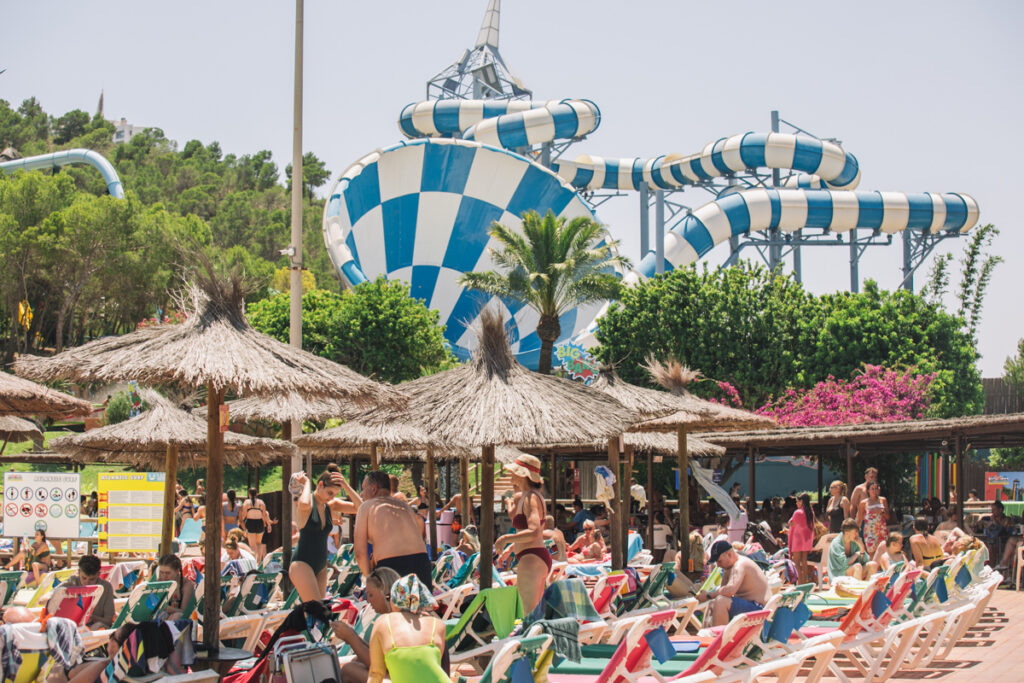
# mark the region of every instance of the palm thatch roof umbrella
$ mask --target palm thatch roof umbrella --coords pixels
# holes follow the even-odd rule
[[[691,431],[713,432],[752,429],[770,429],[776,426],[776,422],[770,418],[700,398],[689,392],[688,386],[700,376],[699,372],[690,369],[673,360],[663,363],[649,357],[646,367],[652,377],[673,394],[685,406],[680,411],[668,416],[647,421],[634,426],[633,431],[676,432],[678,441],[679,493],[679,533],[689,533],[689,491],[686,479],[688,468],[687,434]],[[689,544],[684,540],[681,544],[680,550],[684,564],[689,558]]]
[[[204,420],[176,407],[167,399],[152,391],[144,391],[143,395],[150,408],[139,415],[122,422],[81,433],[54,439],[49,446],[54,452],[67,455],[81,463],[112,463],[127,464],[153,471],[165,470],[164,506],[160,548],[161,554],[169,553],[172,539],[177,473],[181,468],[207,466],[207,428]],[[296,452],[296,447],[289,442],[254,437],[230,432],[224,434],[224,463],[229,466],[275,462]],[[220,506],[217,498],[211,506]]]
[[[135,380],[147,385],[207,386],[209,412],[207,418],[208,475],[207,494],[218,501],[223,491],[224,443],[220,408],[227,389],[245,395],[268,395],[293,393],[347,400],[360,407],[402,405],[402,395],[393,388],[374,382],[349,369],[261,334],[251,327],[242,312],[246,290],[239,278],[223,281],[214,276],[211,264],[204,262],[205,274],[198,275],[198,285],[188,289],[186,307],[190,312],[184,324],[153,326],[118,337],[99,339],[48,358],[22,357],[14,366],[19,374],[39,379],[64,379],[81,383]],[[219,572],[210,572],[205,585],[205,645],[211,650],[218,650],[220,607]],[[221,507],[211,506],[205,555],[206,567],[218,567],[221,536]]]
[[[617,450],[617,437],[636,420],[634,415],[613,398],[591,391],[581,384],[532,372],[518,363],[512,354],[500,314],[488,309],[481,314],[478,349],[471,361],[456,368],[404,383],[399,387],[409,395],[409,409],[401,416],[421,426],[431,438],[446,443],[481,449],[483,491],[481,522],[481,585],[486,588],[491,582],[493,530],[493,470],[496,446],[543,446],[547,444],[586,444],[605,440]],[[377,422],[388,417],[376,416]]]
[[[85,401],[6,372],[0,372],[0,416],[25,416],[32,415],[54,417],[61,417],[69,415],[88,415],[92,410],[92,405]]]
[[[43,434],[35,424],[28,420],[16,417],[8,416],[0,416],[0,435],[3,439],[3,443],[0,447],[0,455],[2,455],[8,442],[21,442],[31,440],[42,440]]]

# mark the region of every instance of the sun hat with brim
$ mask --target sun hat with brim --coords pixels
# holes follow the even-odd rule
[[[518,454],[515,459],[505,467],[513,474],[529,479],[535,483],[542,483],[541,470],[541,462],[537,457],[527,454]]]
[[[716,563],[721,555],[729,551],[734,550],[733,546],[727,541],[719,540],[712,545],[709,558],[711,563]]]

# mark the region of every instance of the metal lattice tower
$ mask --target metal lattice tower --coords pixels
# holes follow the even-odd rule
[[[465,51],[461,58],[428,81],[426,92],[427,99],[495,99],[499,100],[530,99],[533,95],[508,68],[501,55],[499,47],[500,0],[490,0],[474,48]]]

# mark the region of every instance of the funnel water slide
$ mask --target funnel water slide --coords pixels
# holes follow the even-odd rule
[[[853,191],[861,179],[858,161],[835,143],[784,133],[734,135],[709,143],[698,153],[686,156],[672,154],[646,159],[609,159],[583,155],[571,161],[559,159],[547,169],[517,152],[541,143],[577,139],[597,130],[601,116],[597,106],[586,99],[544,101],[435,100],[407,105],[399,116],[399,128],[412,141],[374,152],[349,167],[333,185],[324,215],[324,235],[330,257],[345,280],[353,285],[380,275],[411,282],[411,294],[439,312],[454,353],[466,359],[474,339],[469,327],[491,297],[459,286],[458,279],[465,272],[491,269],[488,229],[494,221],[516,227],[524,210],[551,211],[567,218],[594,215],[576,192],[597,189],[634,190],[644,183],[654,189],[674,190],[753,169],[783,169],[798,171],[779,189],[736,189],[695,210],[665,232],[666,268],[689,265],[732,236],[776,228],[787,232],[809,227],[841,232],[864,227],[892,234],[907,229],[933,232],[969,230],[978,220],[978,205],[969,195]],[[538,315],[518,302],[502,301],[516,358],[529,367],[536,367],[540,344],[535,331]],[[574,309],[563,316],[561,339],[592,343],[602,305]],[[648,253],[633,271],[623,274],[625,283],[634,283],[655,274],[654,255]]]

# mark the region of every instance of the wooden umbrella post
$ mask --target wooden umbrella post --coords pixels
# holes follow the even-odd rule
[[[680,567],[688,567],[690,551],[689,537],[690,525],[689,507],[688,466],[687,435],[685,428],[681,424],[677,428],[677,436],[678,440],[677,451],[679,474],[679,528],[678,533],[682,542],[680,548]]]
[[[426,486],[428,514],[429,537],[430,545],[435,558],[437,555],[437,538],[435,488],[435,468],[434,457],[432,448],[428,448],[426,452]]]
[[[855,486],[853,478],[853,445],[850,443],[846,443],[846,458],[847,480],[847,484],[851,491]]]
[[[753,446],[748,447],[749,485],[749,491],[748,496],[755,501],[757,500],[756,495],[756,476],[755,453]],[[748,509],[748,519],[749,519],[753,511]]]
[[[492,587],[492,581],[494,530],[494,457],[495,449],[494,445],[482,446],[482,460],[479,475],[482,479],[480,538],[481,546],[479,570],[480,574],[480,590]]]
[[[379,471],[379,462],[378,449],[377,444],[372,444],[370,447],[370,467],[371,471]]]
[[[462,501],[462,524],[463,528],[474,523],[472,515],[472,511],[469,476],[469,467],[468,458],[464,457],[460,459],[460,470],[462,489],[461,493]]]
[[[653,533],[655,520],[654,520],[653,497],[654,486],[653,483],[653,452],[649,451],[647,457],[647,494],[648,498],[647,511],[648,521],[646,533],[646,548],[653,550],[654,535]]]
[[[823,459],[821,455],[818,455],[817,460],[817,481],[818,503],[819,513],[824,513],[823,500],[824,496],[823,489]]]
[[[178,468],[178,446],[174,444],[168,444],[166,450],[166,457],[165,464],[166,468],[160,548],[161,555],[172,554],[172,546],[173,536],[176,483],[176,475]]]
[[[607,451],[609,467],[615,478],[613,485],[613,498],[612,502],[615,515],[608,515],[613,518],[621,514],[620,492],[621,488],[621,473],[619,465],[618,438],[613,438],[608,441]],[[612,570],[622,570],[624,554],[622,547],[620,528],[620,520],[613,519],[613,523],[609,525],[609,541],[611,545]]]
[[[208,457],[207,462],[207,500],[213,502],[207,506],[207,519],[204,552],[205,567],[204,594],[204,644],[211,653],[219,650],[219,630],[221,607],[220,576],[221,526],[224,455],[223,434],[220,430],[220,406],[223,401],[224,391],[210,383],[208,389],[207,424],[208,431],[207,438]]]
[[[634,454],[632,446],[625,446],[624,471],[622,480],[620,504],[621,513],[620,534],[623,551],[623,565],[625,566],[628,562],[629,521],[631,516],[631,489]]]
[[[551,490],[550,513],[552,517],[556,517],[557,493],[558,488],[557,485],[558,480],[557,475],[557,458],[556,451],[552,450],[550,457],[551,469]]]
[[[961,436],[957,434],[954,441],[955,446],[957,471],[956,472],[956,489],[957,497],[956,508],[959,512],[961,516],[960,525],[966,524],[964,512],[965,490],[966,486],[965,477],[965,450]]]

